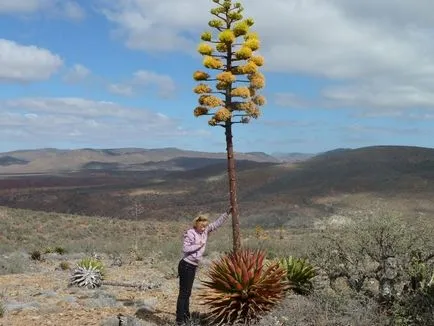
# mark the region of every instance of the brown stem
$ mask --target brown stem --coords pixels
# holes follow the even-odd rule
[[[232,121],[228,120],[225,124],[225,132],[227,149],[227,165],[229,182],[229,186],[230,204],[232,208],[232,218],[233,240],[233,251],[236,252],[240,251],[241,247],[239,218],[239,214],[237,198],[237,184],[236,175],[235,160],[233,146]],[[229,43],[227,47],[226,67],[227,71],[231,71],[232,67],[232,60],[231,56],[232,48]],[[232,106],[232,97],[231,93],[232,89],[232,85],[226,89],[225,100],[225,104],[228,109]],[[227,28],[230,29],[230,24],[231,23],[227,22]]]

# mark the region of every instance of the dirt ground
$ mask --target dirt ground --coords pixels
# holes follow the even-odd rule
[[[134,316],[140,307],[146,307],[148,312],[138,316],[147,325],[173,325],[175,320],[175,311],[178,287],[178,280],[174,274],[172,266],[167,266],[167,271],[162,271],[145,260],[123,265],[108,268],[106,280],[130,283],[143,283],[145,289],[104,285],[100,289],[92,290],[68,286],[71,270],[59,270],[59,260],[48,260],[36,263],[39,271],[27,274],[12,274],[0,276],[0,295],[9,307],[4,316],[0,321],[0,326],[49,325],[68,325],[72,326],[91,325],[101,325],[104,320],[115,317],[120,313],[124,315]],[[197,295],[202,291],[199,279],[202,272],[199,271],[191,300],[191,311],[201,311],[200,300]]]

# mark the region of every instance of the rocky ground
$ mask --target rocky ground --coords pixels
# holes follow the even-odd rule
[[[28,325],[66,325],[70,326],[79,325],[120,325],[117,316],[121,314],[130,320],[127,325],[174,325],[175,317],[175,310],[178,287],[178,279],[175,271],[176,263],[163,263],[154,257],[149,257],[142,260],[132,260],[123,262],[121,266],[117,266],[119,262],[110,257],[100,257],[107,267],[106,281],[124,283],[142,284],[142,288],[113,285],[104,285],[97,289],[86,289],[68,286],[71,270],[85,254],[64,255],[52,254],[44,255],[44,261],[33,261],[29,258],[27,253],[21,253],[22,258],[28,259],[28,272],[24,274],[9,274],[0,276],[0,298],[5,309],[4,315],[0,320],[0,325],[8,326],[15,325],[19,326]],[[199,280],[203,277],[203,269],[200,269],[195,283],[191,300],[191,310],[199,312],[203,310],[198,296],[203,289]],[[63,270],[59,267],[62,261],[70,263],[71,269]],[[9,257],[3,254],[3,261]]]

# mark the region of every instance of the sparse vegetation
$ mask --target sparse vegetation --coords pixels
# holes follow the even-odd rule
[[[59,266],[61,270],[68,270],[70,269],[70,265],[69,262],[65,261],[61,261],[63,262],[60,262]]]
[[[326,216],[317,228],[291,228],[284,224],[270,225],[246,224],[243,233],[243,246],[265,249],[269,252],[268,258],[277,262],[287,258],[289,253],[294,257],[305,257],[315,266],[319,267],[318,274],[306,288],[311,290],[308,297],[287,292],[283,301],[272,308],[267,314],[259,316],[254,325],[346,325],[411,326],[429,325],[433,310],[432,298],[433,256],[432,221],[429,215],[417,218],[397,217],[371,207],[356,210],[349,208],[345,211],[334,211],[345,223],[329,224]],[[145,223],[131,220],[127,221],[90,217],[46,213],[0,208],[5,226],[19,224],[24,231],[34,229],[42,224],[41,232],[26,244],[29,248],[42,248],[48,243],[65,243],[69,255],[61,258],[65,265],[71,261],[69,254],[81,257],[85,251],[88,255],[96,252],[126,257],[131,249],[137,246],[144,260],[138,262],[135,257],[133,261],[123,265],[143,271],[154,270],[163,273],[162,282],[173,282],[176,278],[176,262],[179,258],[179,254],[182,231],[189,226],[189,221]],[[60,267],[57,255],[47,255],[45,264],[32,264],[24,251],[21,258],[17,253],[22,243],[9,238],[5,248],[12,248],[15,252],[1,257],[2,274],[13,272],[11,264],[20,262],[20,267],[14,271],[26,272],[31,268],[38,270],[52,261]],[[212,236],[208,244],[207,260],[224,252],[230,251],[230,225],[224,225],[222,231]],[[106,282],[116,285],[134,285],[131,291],[142,291],[151,285],[141,279],[100,281],[99,277],[87,282],[81,273],[81,280],[91,287]],[[398,266],[396,279],[379,285],[385,269]],[[210,310],[199,308],[201,312],[195,320],[201,326],[211,325],[205,319]],[[386,296],[380,296],[381,289],[388,289],[391,285],[395,286],[389,303]],[[392,255],[398,258],[382,265],[380,257]],[[72,225],[67,231],[58,226],[66,224]],[[139,240],[131,239],[131,234],[138,234]],[[108,243],[107,238],[116,239],[117,243]],[[167,274],[168,266],[173,267],[171,273]],[[396,276],[388,270],[388,277]],[[122,268],[115,266],[107,268]]]
[[[3,318],[6,312],[6,308],[2,300],[0,298],[0,318]]]
[[[67,252],[65,248],[58,246],[57,245],[54,249],[54,252],[59,254],[62,255],[66,254],[66,252]]]
[[[30,253],[30,258],[35,261],[41,261],[43,260],[43,256],[39,250],[35,250]]]

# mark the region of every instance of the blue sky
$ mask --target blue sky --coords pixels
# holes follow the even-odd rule
[[[65,148],[170,147],[221,152],[225,150],[223,128],[208,126],[206,118],[195,118],[192,113],[197,104],[192,73],[201,67],[201,57],[195,51],[202,32],[206,30],[212,1],[182,0],[80,0],[1,0],[0,5],[0,151],[49,147]],[[362,2],[343,0],[270,0],[265,7],[262,0],[243,1],[246,17],[256,18],[254,29],[262,39],[261,55],[265,57],[266,63],[262,70],[266,78],[266,86],[262,93],[268,98],[261,117],[247,125],[235,125],[235,147],[236,151],[293,152],[313,153],[344,147],[354,148],[373,145],[409,145],[434,147],[434,17],[434,2],[427,0],[366,0]]]

